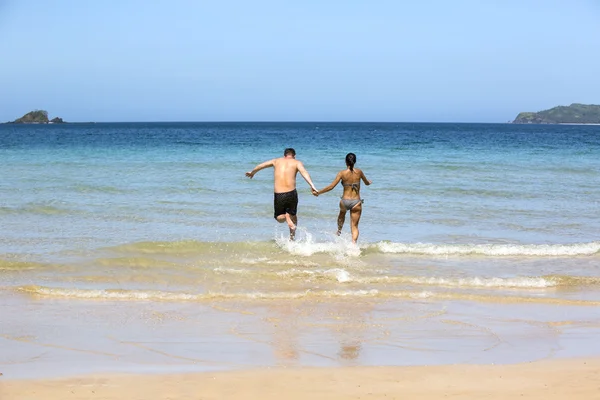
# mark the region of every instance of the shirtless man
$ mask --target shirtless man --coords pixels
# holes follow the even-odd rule
[[[279,223],[287,222],[290,232],[290,240],[294,240],[295,236],[297,221],[297,211],[298,197],[296,189],[296,178],[298,171],[310,186],[314,195],[318,195],[318,191],[311,180],[309,173],[301,162],[295,159],[296,154],[294,148],[287,148],[284,152],[284,157],[273,159],[262,163],[258,165],[250,172],[246,172],[246,176],[252,179],[257,172],[265,168],[270,167],[274,167],[274,216]]]

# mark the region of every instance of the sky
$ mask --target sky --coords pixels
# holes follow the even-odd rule
[[[70,122],[165,121],[378,121],[401,122],[507,122],[523,111],[536,111],[573,103],[600,104],[600,0],[302,0],[223,0],[215,1],[193,0],[0,0],[0,121],[11,121],[34,109],[43,109]]]

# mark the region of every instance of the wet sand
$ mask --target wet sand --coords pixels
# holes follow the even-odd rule
[[[16,295],[0,296],[1,327],[0,332],[0,372],[4,373],[3,379],[60,379],[79,375],[146,374],[154,375],[243,371],[314,368],[366,368],[459,365],[519,364],[547,360],[600,358],[600,322],[597,308],[586,306],[560,306],[552,304],[495,304],[468,302],[440,302],[424,300],[381,301],[376,299],[313,301],[300,300],[278,301],[225,301],[206,303],[186,302],[78,301]]]
[[[0,376],[0,399],[5,400],[43,399],[47,400],[78,399],[169,399],[173,400],[194,399],[222,399],[226,398],[267,400],[272,399],[380,399],[409,398],[432,399],[454,398],[469,399],[501,399],[520,398],[549,400],[554,399],[600,399],[600,358],[545,361],[511,365],[469,365],[390,367],[291,368],[255,369],[250,370],[166,375],[97,375],[51,380],[9,380]]]

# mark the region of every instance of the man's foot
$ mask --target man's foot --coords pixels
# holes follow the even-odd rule
[[[297,227],[292,228],[294,229],[290,228],[290,241],[294,241],[295,240],[296,228]]]

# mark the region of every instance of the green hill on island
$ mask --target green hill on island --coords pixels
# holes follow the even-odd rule
[[[48,112],[44,110],[35,110],[26,114],[22,117],[15,120],[11,123],[20,124],[38,124],[59,123],[64,123],[63,119],[58,117],[49,120]]]
[[[575,103],[568,106],[558,106],[550,109],[537,112],[520,112],[513,123],[520,124],[600,124],[600,105],[588,105]]]

